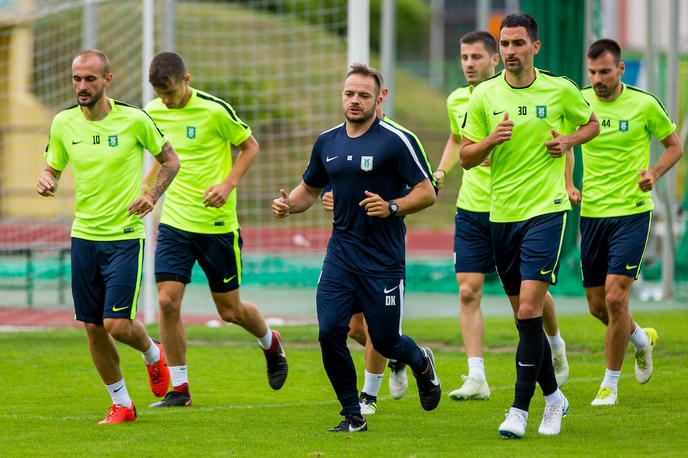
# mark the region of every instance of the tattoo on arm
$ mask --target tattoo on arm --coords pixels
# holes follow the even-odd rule
[[[165,191],[176,175],[180,166],[176,153],[168,141],[163,147],[160,153],[155,158],[161,165],[155,181],[148,193],[153,199],[156,202]]]

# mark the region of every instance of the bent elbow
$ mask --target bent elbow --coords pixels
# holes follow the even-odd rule
[[[593,134],[593,138],[597,136],[601,131],[600,123],[598,122],[594,124]]]
[[[172,162],[171,167],[175,172],[178,172],[180,170],[181,166],[181,162],[177,156]]]
[[[473,167],[476,166],[464,155],[460,155],[460,159],[459,162],[461,166],[464,170],[468,170]]]
[[[425,197],[423,201],[424,205],[424,208],[426,208],[433,205],[436,201],[437,200],[437,196],[433,189],[432,188],[431,192],[426,193],[424,197]]]

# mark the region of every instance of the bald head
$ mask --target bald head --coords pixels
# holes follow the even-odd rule
[[[94,49],[87,49],[79,52],[74,58],[72,64],[72,68],[76,65],[90,65],[88,66],[95,69],[97,68],[102,76],[105,76],[111,73],[111,66],[108,57],[101,51]],[[94,66],[94,60],[99,62],[98,66]]]
[[[72,63],[72,82],[78,104],[83,107],[96,107],[99,103],[105,104],[106,89],[110,86],[112,79],[112,75],[110,71],[110,63],[108,59],[102,52],[95,50],[86,50],[80,52],[74,59]]]

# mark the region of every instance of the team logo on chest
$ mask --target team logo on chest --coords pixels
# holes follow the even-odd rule
[[[373,168],[373,156],[362,156],[361,159],[361,170],[366,171],[371,171]]]
[[[186,135],[188,139],[195,139],[196,137],[196,127],[188,126],[186,128]]]
[[[111,135],[109,136],[108,137],[108,144],[110,147],[114,147],[118,146],[118,135]]]
[[[627,120],[619,120],[619,131],[624,132],[628,131],[629,125],[629,121]]]
[[[539,118],[546,118],[547,114],[547,106],[542,106],[538,105],[537,107],[536,105],[536,117]]]

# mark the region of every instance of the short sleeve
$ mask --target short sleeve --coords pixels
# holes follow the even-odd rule
[[[646,109],[646,113],[648,118],[648,130],[654,137],[661,141],[662,141],[675,132],[676,126],[669,117],[664,107],[659,100],[652,97]]]
[[[469,100],[463,124],[460,128],[461,135],[473,142],[478,142],[482,140],[490,134],[489,128],[487,124],[483,103],[482,92],[477,91],[472,94]]]
[[[216,118],[217,128],[219,135],[227,140],[233,145],[238,146],[249,138],[252,134],[251,128],[239,118],[234,110],[229,104],[221,103],[222,108],[218,107],[216,111]]]
[[[459,124],[456,110],[452,107],[451,103],[451,99],[447,99],[447,109],[450,122],[450,129],[453,134],[460,136],[461,134],[460,126]]]
[[[573,132],[579,127],[588,123],[592,114],[592,109],[576,85],[572,82],[566,79],[562,100],[562,104],[564,108],[564,116],[563,125]]]
[[[304,182],[309,186],[316,188],[325,188],[329,183],[329,177],[322,161],[322,136],[315,143],[312,149],[310,160],[302,177]]]
[[[431,172],[422,152],[422,146],[419,141],[413,136],[400,131],[402,144],[402,152],[397,156],[398,160],[398,170],[406,185],[412,187],[416,185],[425,179],[432,176]]]
[[[140,111],[144,114],[140,117],[140,121],[137,126],[137,138],[140,144],[150,152],[153,156],[157,156],[161,152],[163,145],[168,141],[149,115],[144,111]]]
[[[56,170],[63,171],[69,161],[69,155],[65,148],[61,137],[58,120],[53,120],[50,131],[49,141],[44,154],[47,165]]]

